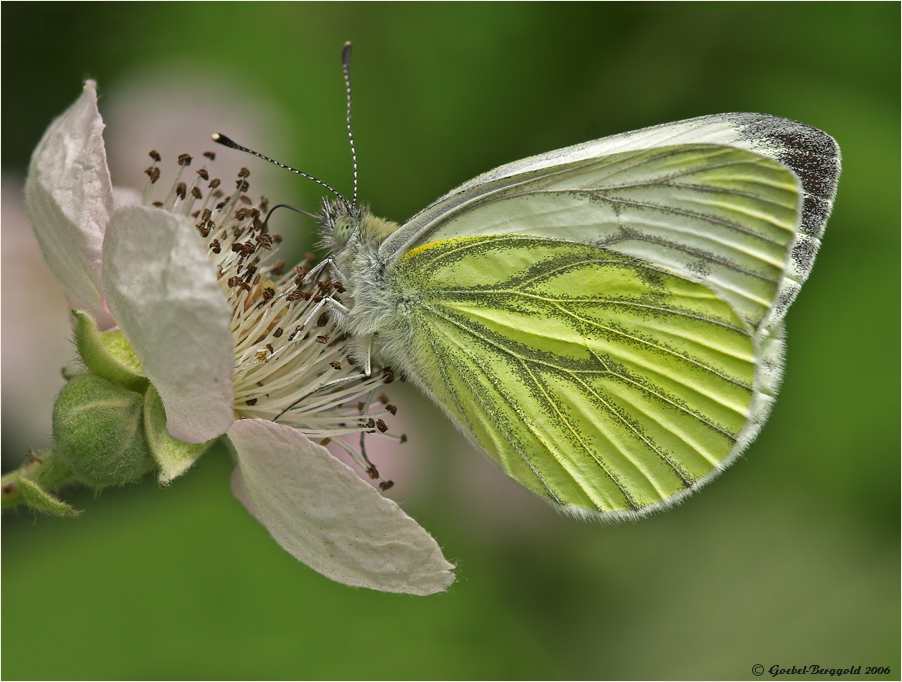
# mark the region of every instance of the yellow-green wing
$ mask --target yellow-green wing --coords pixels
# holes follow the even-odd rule
[[[629,514],[650,510],[707,481],[743,451],[759,432],[776,395],[783,367],[783,317],[811,270],[836,193],[840,167],[839,148],[830,136],[805,124],[765,114],[733,113],[681,121],[589,142],[502,166],[453,190],[392,232],[379,246],[391,287],[400,287],[398,326],[375,343],[381,355],[422,385],[477,443],[522,484],[570,509]]]
[[[712,289],[646,262],[604,249],[571,242],[513,235],[451,238],[412,250],[399,261],[395,285],[412,298],[405,324],[413,347],[408,354],[410,374],[506,472],[531,490],[573,512],[644,512],[697,485],[726,460],[741,438],[755,385],[755,342],[742,320]]]

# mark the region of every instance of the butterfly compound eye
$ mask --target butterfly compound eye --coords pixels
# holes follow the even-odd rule
[[[337,245],[341,246],[345,245],[356,227],[356,221],[352,216],[344,215],[336,219],[333,228],[333,236]]]

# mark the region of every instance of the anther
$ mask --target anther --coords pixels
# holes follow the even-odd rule
[[[397,414],[397,408],[395,405],[391,404],[387,404],[386,403],[385,408],[390,414],[395,415]]]
[[[150,158],[152,158],[155,162],[159,163],[161,161],[161,157],[159,153],[155,150],[151,150],[149,153]]]
[[[183,200],[186,198],[187,192],[187,185],[183,182],[179,182],[176,187],[175,192],[178,197]]]
[[[189,154],[180,154],[178,157],[178,162],[180,166],[188,167],[191,164],[192,158]]]
[[[204,153],[203,151],[203,156],[211,160],[215,160],[215,153],[211,151],[205,151]]]
[[[196,172],[204,181],[209,180],[209,173],[203,168],[196,170]]]
[[[328,343],[329,339],[329,335],[325,335],[321,335],[316,337],[316,342],[324,345]]]
[[[341,369],[341,365],[340,362],[334,361],[333,361],[329,363],[334,369],[339,370]]]
[[[375,423],[376,427],[380,432],[380,433],[384,433],[388,431],[388,427],[382,419],[377,419]]]
[[[390,480],[386,480],[388,481],[383,481],[379,483],[379,487],[380,491],[384,492],[390,489],[394,486],[394,482]]]
[[[252,398],[254,399],[249,399],[245,401],[248,406],[252,406],[256,405],[258,399],[256,398]]]
[[[281,327],[278,327],[273,333],[273,337],[275,338],[279,338],[283,335],[284,331]]]

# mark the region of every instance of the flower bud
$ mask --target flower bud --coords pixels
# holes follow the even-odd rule
[[[143,428],[143,396],[89,372],[75,377],[60,392],[53,410],[53,428],[54,450],[77,477],[92,485],[99,487],[124,484],[137,480],[154,465]]]

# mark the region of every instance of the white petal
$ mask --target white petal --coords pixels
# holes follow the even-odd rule
[[[172,436],[186,443],[201,443],[223,434],[233,422],[232,376],[234,364],[234,348],[230,331],[231,310],[216,282],[216,274],[189,219],[156,208],[129,206],[116,211],[109,224],[103,250],[103,280],[111,312],[142,362],[145,373],[161,396],[167,418],[167,428]]]
[[[453,566],[445,560],[435,540],[397,505],[357,477],[351,469],[333,457],[324,447],[314,444],[296,429],[264,420],[248,419],[235,422],[228,433],[238,455],[238,464],[232,478],[232,492],[268,530],[281,546],[302,562],[331,579],[350,585],[385,591],[424,595],[444,591],[454,581]]]
[[[127,206],[142,205],[142,194],[136,190],[128,187],[123,187],[113,186],[112,191],[113,211]]]
[[[32,156],[25,187],[26,205],[44,256],[54,274],[66,290],[70,306],[90,312],[103,330],[114,325],[113,320],[103,306],[103,290],[101,282],[101,253],[104,234],[112,209],[112,189],[102,135],[104,125],[97,108],[96,83],[87,80],[82,95],[66,112],[51,124]]]

